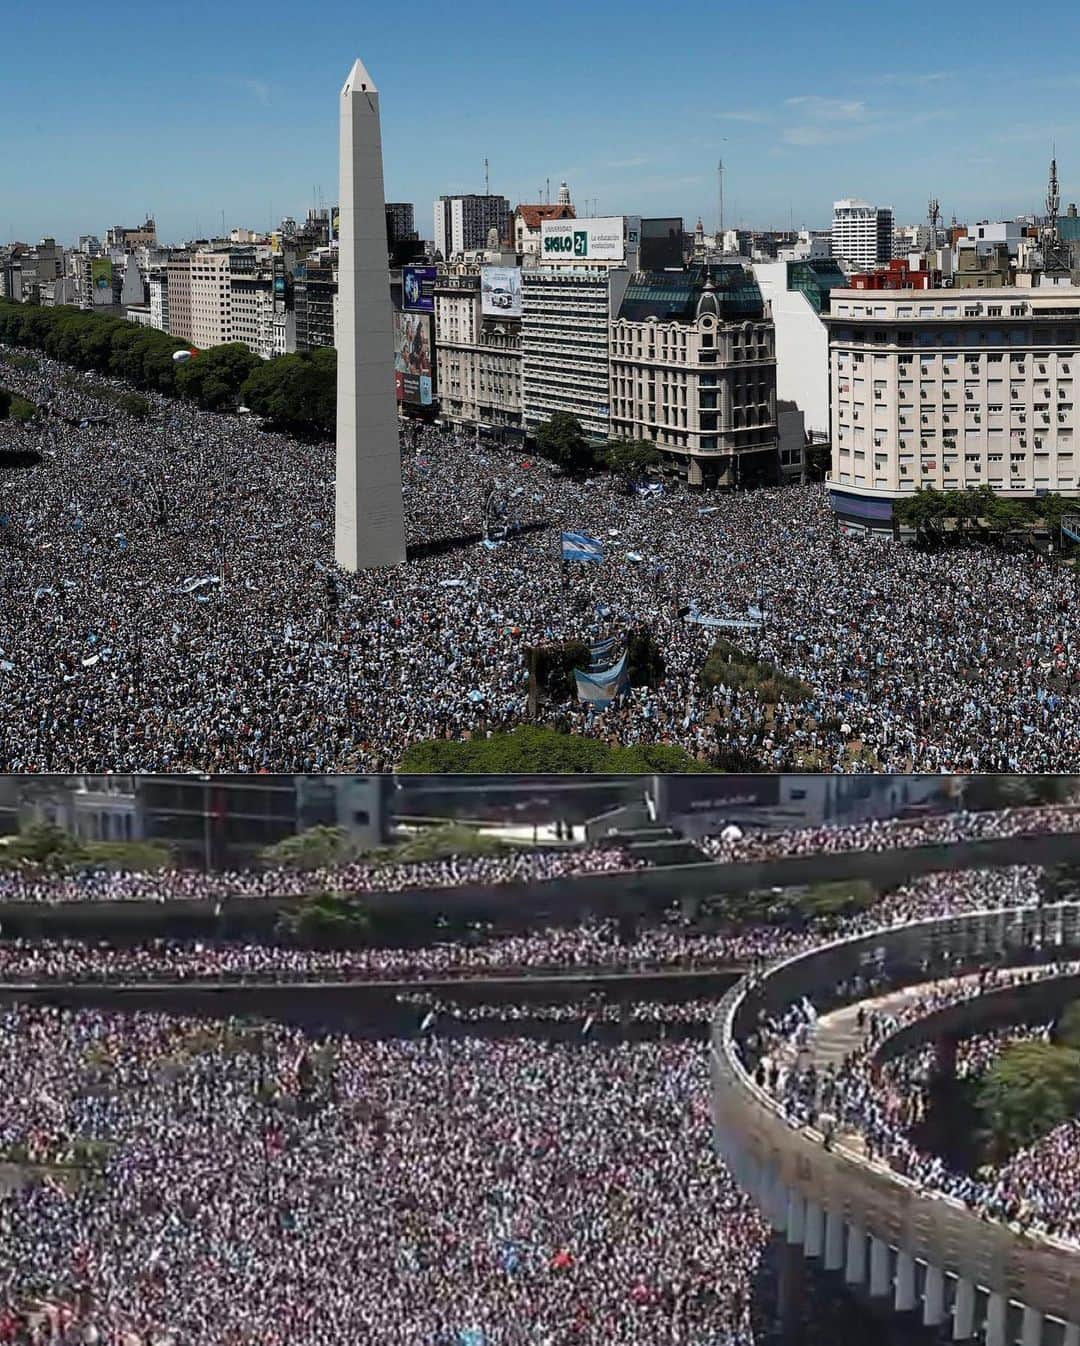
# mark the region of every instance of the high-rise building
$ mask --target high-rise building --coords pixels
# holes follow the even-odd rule
[[[862,200],[851,198],[833,202],[832,255],[849,269],[856,271],[865,271],[889,262],[893,254],[893,213],[891,208],[873,206]]]
[[[1016,499],[1051,492],[1080,497],[1080,447],[1076,389],[1080,384],[1080,287],[1055,285],[1024,290],[1015,287],[977,290],[881,291],[833,290],[826,322],[829,334],[832,425],[831,504],[846,527],[892,533],[892,502],[923,487],[954,491],[985,485]]]
[[[337,291],[337,250],[326,249],[313,254],[295,266],[293,282],[296,325],[296,349],[300,351],[335,346],[334,308]]]
[[[192,342],[192,254],[185,250],[171,253],[166,261],[166,279],[168,299],[168,325],[166,329],[170,334],[188,342]]]
[[[388,246],[392,251],[396,244],[411,238],[416,234],[413,203],[401,202],[388,203],[385,206]]]
[[[745,485],[774,482],[777,478],[776,366],[773,330],[768,308],[748,267],[720,264],[638,273],[630,281],[611,323],[611,436],[652,442],[690,485]]]
[[[156,244],[157,240],[155,220],[149,215],[143,225],[132,227],[114,225],[106,231],[105,248],[114,247],[130,250],[141,244]]]
[[[434,204],[433,212],[435,249],[445,261],[461,253],[483,249],[488,242],[489,230],[497,229],[500,242],[510,238],[510,204],[505,197],[487,194],[469,194],[453,196],[441,196]]]

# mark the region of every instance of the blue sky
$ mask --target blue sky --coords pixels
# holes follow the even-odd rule
[[[1063,203],[1080,199],[1080,78],[1073,58],[1080,35],[1080,6],[1051,0],[1039,10],[1038,31],[1012,41],[1020,11],[999,1],[905,12],[864,2],[676,7],[637,0],[548,0],[526,4],[418,1],[397,5],[329,0],[310,8],[271,0],[255,6],[115,2],[101,15],[81,1],[55,0],[49,5],[16,5],[5,16],[0,94],[0,240],[55,234],[63,242],[154,213],[168,242],[228,226],[263,228],[286,212],[301,218],[320,190],[327,205],[337,197],[337,94],[355,56],[361,56],[381,92],[387,197],[415,201],[420,232],[431,234],[431,200],[440,192],[483,189],[483,158],[489,157],[492,191],[534,202],[544,181],[566,179],[579,206],[596,197],[600,213],[678,214],[716,224],[716,159],[725,162],[725,222],[756,227],[827,224],[833,198],[852,194],[895,207],[899,221],[922,219],[929,195],[938,196],[945,220],[993,217],[1041,208],[1051,140],[1056,139]]]

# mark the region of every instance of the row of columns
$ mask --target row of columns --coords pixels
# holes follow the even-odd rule
[[[842,1215],[786,1185],[777,1168],[737,1150],[728,1154],[718,1135],[718,1144],[741,1187],[753,1196],[775,1233],[782,1236],[789,1250],[801,1249],[803,1257],[819,1259],[825,1271],[841,1272],[848,1286],[866,1286],[872,1298],[883,1299],[891,1296],[895,1312],[914,1313],[920,1309],[916,1260],[902,1249],[894,1255],[888,1243],[871,1234],[858,1221],[846,1221]],[[952,1341],[968,1341],[976,1336],[977,1286],[967,1278],[956,1279],[951,1310],[946,1308],[946,1277],[941,1267],[926,1265],[921,1298],[921,1322],[926,1327],[939,1327],[952,1317]],[[1014,1346],[1009,1333],[1009,1304],[1002,1293],[989,1293],[983,1325],[986,1346]],[[1023,1306],[1019,1346],[1042,1346],[1044,1317],[1037,1308]],[[1080,1346],[1080,1325],[1071,1322],[1065,1326],[1063,1346]]]

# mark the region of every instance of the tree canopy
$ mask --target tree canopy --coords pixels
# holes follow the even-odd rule
[[[407,748],[397,770],[413,773],[584,773],[687,772],[708,770],[685,751],[665,745],[642,744],[627,748],[611,746],[599,740],[539,726],[520,726],[512,731],[470,740],[429,740],[416,743]]]
[[[982,1078],[976,1089],[976,1102],[982,1114],[989,1161],[1000,1163],[1018,1149],[1032,1144],[1056,1126],[1074,1116],[1080,1104],[1080,1050],[1036,1041],[1018,1043],[1001,1054]]]
[[[328,347],[260,363],[248,376],[240,390],[244,403],[254,412],[282,430],[305,434],[332,434],[336,426],[336,351]]]
[[[205,409],[212,410],[230,409],[238,403],[243,384],[261,362],[242,343],[227,343],[212,348],[180,366],[176,376],[178,391]]]
[[[620,439],[611,441],[603,452],[602,461],[613,472],[624,476],[631,480],[636,480],[644,476],[650,468],[658,467],[662,460],[661,452],[653,445],[645,441]]]
[[[541,424],[535,432],[535,443],[539,453],[569,472],[586,472],[595,465],[595,453],[584,436],[580,423],[572,414],[560,411],[553,414],[548,422]]]
[[[308,871],[347,863],[363,852],[356,839],[344,829],[336,826],[316,825],[262,849],[261,858],[266,865]]]

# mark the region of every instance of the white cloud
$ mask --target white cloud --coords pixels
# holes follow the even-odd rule
[[[813,119],[832,121],[860,121],[865,117],[867,109],[866,103],[861,100],[848,100],[822,97],[815,95],[807,95],[785,99],[785,106],[797,108],[804,114]]]
[[[769,124],[773,119],[771,115],[763,112],[751,111],[732,111],[717,114],[718,119],[750,124]]]

